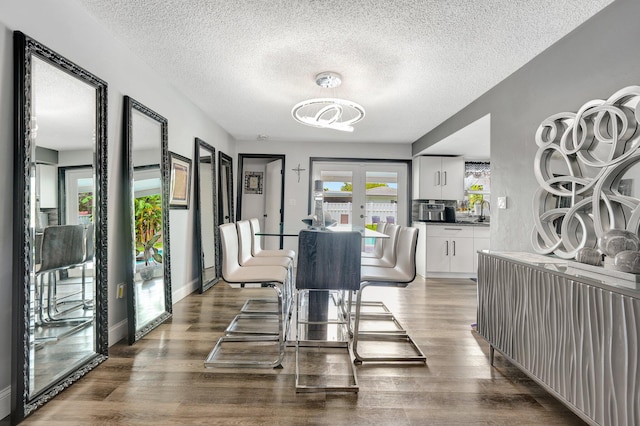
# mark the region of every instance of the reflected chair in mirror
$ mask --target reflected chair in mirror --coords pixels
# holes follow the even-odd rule
[[[382,250],[380,257],[362,257],[362,266],[393,267],[396,263],[396,249],[398,233],[400,229],[400,225],[386,224],[382,232],[388,236],[388,238],[382,238],[377,240],[381,240]]]
[[[253,283],[273,289],[276,295],[277,307],[275,311],[259,312],[242,312],[236,316],[230,325],[225,331],[225,335],[220,337],[205,361],[205,367],[280,367],[284,358],[285,348],[285,324],[283,294],[282,288],[289,285],[287,268],[278,265],[248,266],[241,266],[239,262],[239,238],[235,222],[219,226],[221,242],[222,266],[222,277],[225,282],[238,284]]]
[[[94,315],[68,316],[68,312],[77,311],[79,307],[86,311],[92,307],[92,301],[86,297],[86,280],[85,271],[87,260],[87,239],[87,231],[84,225],[47,226],[43,231],[39,257],[40,263],[37,267],[35,279],[40,284],[35,286],[38,293],[36,299],[38,304],[36,324],[42,326],[85,326],[92,322]],[[79,283],[72,277],[58,281],[58,273],[77,267],[82,267],[82,275]],[[65,335],[74,331],[78,327],[65,331]],[[71,298],[81,294],[80,300]],[[55,338],[61,338],[62,334],[57,334]]]
[[[295,258],[295,251],[286,249],[272,250],[266,250],[261,248],[260,235],[258,235],[260,232],[260,226],[258,218],[250,218],[249,221],[251,229],[252,239],[252,254],[254,257],[273,256],[279,257],[284,256],[293,259]]]
[[[415,257],[418,229],[410,227],[401,227],[398,233],[396,260],[394,267],[362,266],[361,271],[362,282],[359,289],[355,306],[355,317],[353,331],[353,349],[356,364],[369,361],[376,362],[419,362],[426,363],[426,356],[404,329],[393,315],[389,315],[388,310],[382,303],[386,312],[378,313],[362,313],[364,290],[369,287],[388,287],[405,288],[416,278],[416,270]],[[391,322],[391,328],[373,330],[364,328],[363,321],[370,321],[379,328],[381,322]],[[374,342],[366,345],[369,350],[369,354],[364,354],[359,351],[360,344],[366,341]]]
[[[349,315],[342,305],[344,298],[341,293],[354,291],[360,288],[360,263],[362,236],[359,232],[335,232],[320,230],[301,230],[298,237],[298,262],[296,272],[296,378],[296,392],[332,391],[337,392],[358,392],[358,384],[355,370],[351,361],[352,355],[348,330]],[[309,350],[305,348],[312,348],[311,355],[316,361],[319,357],[336,358],[342,353],[345,360],[344,364],[337,363],[330,369],[334,373],[344,367],[338,383],[327,375],[327,371],[301,371],[301,366],[318,365],[313,360],[307,361]]]
[[[383,250],[384,244],[387,239],[385,238],[376,238],[374,245],[373,251],[369,252],[362,252],[362,258],[375,258],[380,259],[383,255]],[[384,233],[386,226],[386,222],[380,222],[375,230],[378,232]]]

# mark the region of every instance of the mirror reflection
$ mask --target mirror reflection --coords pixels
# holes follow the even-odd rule
[[[219,218],[220,224],[230,223],[234,221],[233,192],[233,183],[232,158],[222,152],[219,152],[219,191],[220,213]]]
[[[199,262],[198,261],[200,281],[199,291],[202,293],[215,284],[219,278],[217,269],[219,253],[216,249],[217,227],[218,222],[217,217],[216,184],[215,149],[201,139],[195,138],[194,171],[196,206],[196,236],[198,240],[197,245],[200,251]]]
[[[130,98],[125,96],[125,123],[129,173],[125,182],[129,194],[132,249],[129,276],[128,300],[129,304],[129,342],[133,343],[141,338],[171,315],[171,307],[168,226],[167,131],[167,120]]]
[[[106,135],[106,83],[17,31],[13,36],[17,59],[23,68],[18,69],[19,81],[15,95],[22,108],[16,129],[15,184],[16,188],[15,217],[16,229],[23,228],[14,242],[15,309],[14,326],[18,336],[24,339],[13,343],[22,347],[15,352],[16,376],[12,391],[19,395],[13,416],[18,422],[105,359],[108,351],[106,305],[106,249],[94,243],[106,235]]]
[[[34,344],[31,348],[32,374],[30,378],[30,395],[32,396],[67,373],[68,365],[75,365],[95,353],[94,344],[95,325],[93,312],[95,291],[94,286],[92,201],[94,195],[93,160],[96,92],[94,88],[34,56],[32,63],[33,88],[32,97],[32,128],[36,129],[32,134],[35,161],[34,184],[31,203],[34,207],[34,245],[33,292]],[[73,127],[60,128],[56,115],[61,109],[76,118]],[[58,195],[58,173],[67,184]],[[75,173],[67,173],[68,166],[86,165]],[[65,215],[59,215],[62,203],[66,204]]]

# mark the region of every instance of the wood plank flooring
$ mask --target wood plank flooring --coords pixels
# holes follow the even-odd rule
[[[406,289],[368,289],[368,299],[385,301],[427,356],[427,365],[363,365],[357,367],[360,389],[359,394],[337,393],[295,394],[295,350],[288,347],[283,369],[264,369],[204,368],[203,362],[218,338],[247,298],[273,292],[267,289],[238,289],[221,282],[202,295],[193,294],[174,305],[174,317],[131,347],[121,341],[110,348],[110,359],[26,419],[23,424],[71,425],[122,424],[294,425],[537,425],[582,425],[582,421],[497,353],[494,369],[489,365],[488,344],[470,328],[476,317],[476,285],[472,280],[418,279]],[[332,373],[331,357],[317,369]]]

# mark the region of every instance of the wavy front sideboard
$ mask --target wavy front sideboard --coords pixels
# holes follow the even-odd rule
[[[587,422],[600,425],[640,425],[640,291],[615,285],[609,282],[566,274],[566,262],[544,256],[525,253],[479,253],[478,266],[478,331],[490,344],[493,358],[493,349],[497,350]]]

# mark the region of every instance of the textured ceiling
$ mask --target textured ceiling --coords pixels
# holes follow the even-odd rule
[[[237,140],[256,140],[259,135],[267,135],[269,140],[302,141],[413,142],[495,85],[612,1],[608,0],[341,0],[239,1],[205,0],[76,0],[110,31],[190,98]],[[294,104],[307,98],[327,95],[314,84],[314,76],[321,71],[334,71],[343,75],[343,83],[332,95],[357,102],[366,109],[366,117],[349,133],[303,126],[292,119],[290,112]]]

